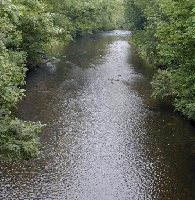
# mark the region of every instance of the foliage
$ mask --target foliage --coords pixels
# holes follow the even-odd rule
[[[174,92],[172,86],[173,86],[172,83],[172,75],[171,71],[165,70],[159,70],[157,74],[154,77],[152,83],[154,89],[153,94],[154,97],[158,97],[162,98],[162,99],[167,97],[175,95],[174,94]]]
[[[143,56],[145,56],[148,60],[161,68],[155,76],[152,82],[152,85],[154,89],[153,96],[163,98],[168,97],[172,97],[176,109],[189,118],[195,120],[195,81],[195,59],[194,55],[195,49],[195,2],[188,0],[150,0],[146,2],[142,0],[125,0],[126,10],[126,21],[130,22],[128,27],[133,30],[133,36],[131,40],[134,44],[138,46]],[[138,18],[134,17],[138,15]]]
[[[46,3],[50,5],[51,12],[54,14],[55,18],[56,25],[62,27],[65,31],[63,36],[67,35],[70,38],[69,36],[75,37],[76,36],[80,36],[103,30],[107,30],[117,28],[122,21],[122,17],[123,7],[122,0],[98,0],[94,1],[88,0],[81,0],[77,1],[71,0],[64,1],[60,0],[55,1],[51,0],[45,0]],[[116,15],[116,9],[119,12]]]
[[[80,36],[91,33],[103,30],[107,30],[118,27],[122,22],[122,10],[123,12],[122,0],[99,0],[95,1],[87,0],[81,0],[77,1],[71,0],[11,0],[1,0],[0,3],[0,87],[0,161],[8,160],[9,161],[27,159],[38,155],[38,135],[43,125],[39,122],[36,123],[23,121],[13,116],[12,109],[16,107],[19,100],[21,100],[25,91],[21,88],[25,83],[25,77],[27,69],[33,67],[42,61],[42,56],[47,57],[49,51],[53,43],[57,40],[61,40],[66,43],[76,36]],[[118,14],[114,13],[118,9]]]
[[[24,33],[27,29],[27,28],[22,27],[25,17],[28,22],[27,16],[30,16],[27,8],[25,8],[25,1],[15,0],[16,1],[9,0],[1,1],[1,10],[0,15],[1,19],[0,24],[0,91],[0,146],[0,160],[13,160],[25,158],[29,158],[38,154],[37,145],[38,140],[37,135],[38,130],[43,126],[39,123],[24,122],[12,116],[12,112],[11,111],[13,107],[16,107],[17,103],[24,95],[24,91],[21,87],[25,82],[25,76],[26,70],[25,65],[26,61],[26,57],[32,56],[27,49],[24,48],[25,44],[27,44],[27,40],[25,40]],[[29,45],[35,52],[35,48],[37,41],[32,41]],[[29,28],[29,38],[31,35],[31,31]],[[26,30],[22,33],[22,29]]]
[[[125,22],[127,26],[132,32],[133,33],[138,31],[139,30],[143,30],[146,22],[147,21],[144,15],[143,16],[143,12],[141,8],[137,6],[135,1],[125,0],[124,0],[125,4],[125,11],[124,9],[125,13],[126,20]]]
[[[47,52],[52,38],[53,38],[62,32],[62,31],[59,27],[55,26],[54,25],[53,21],[53,17],[51,13],[47,11],[47,6],[37,0],[21,0],[23,12],[21,16],[20,17],[20,22],[17,27],[22,36],[22,42],[20,46],[23,51],[27,52],[27,62],[28,66],[30,65],[34,65],[39,62],[40,62],[39,52]]]
[[[42,126],[44,126],[39,123],[35,123],[23,121],[13,117],[8,116],[3,116],[0,121],[0,128],[1,132],[0,137],[0,161],[15,161],[24,159],[28,159],[37,156],[39,153],[38,147],[39,141],[37,135],[40,131]]]

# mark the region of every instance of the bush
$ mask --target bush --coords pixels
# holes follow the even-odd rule
[[[168,97],[172,97],[175,108],[188,118],[195,120],[195,111],[194,107],[195,103],[195,88],[194,84],[195,78],[195,60],[194,55],[195,39],[195,19],[194,21],[195,13],[194,2],[189,0],[180,1],[172,0],[150,0],[146,2],[142,0],[125,0],[126,7],[126,21],[130,21],[129,27],[133,29],[133,35],[131,41],[138,46],[142,53],[149,61],[157,66],[161,66],[161,70],[155,75],[152,84],[154,91],[152,96],[163,98]],[[135,13],[140,16],[137,18],[131,15]],[[133,10],[133,12],[127,12]]]

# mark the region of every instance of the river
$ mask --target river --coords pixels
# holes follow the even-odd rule
[[[47,124],[40,135],[40,143],[41,154],[38,158],[17,163],[7,164],[1,164],[0,179],[0,200],[26,200],[30,199],[43,200],[144,200],[195,200],[195,129],[190,123],[175,112],[168,102],[162,102],[152,99],[150,82],[155,70],[144,62],[135,52],[128,42],[129,32],[117,30],[76,39],[67,47],[60,51],[57,60],[27,74],[26,96],[19,105],[18,116],[24,120],[40,121]]]

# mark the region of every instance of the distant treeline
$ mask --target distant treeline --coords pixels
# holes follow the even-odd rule
[[[139,48],[142,55],[144,57],[150,62],[159,67],[159,72],[153,77],[152,86],[154,90],[153,95],[154,97],[167,98],[171,99],[176,110],[180,111],[185,116],[190,119],[195,120],[195,0],[138,0],[125,0],[125,17],[127,25],[132,32],[131,42]]]
[[[16,107],[18,102],[24,95],[24,90],[20,87],[25,84],[25,76],[27,69],[36,65],[41,62],[43,56],[47,54],[56,40],[66,43],[75,37],[95,32],[117,28],[122,20],[122,0],[41,0],[1,0],[0,3],[0,161],[9,161],[27,159],[38,155],[38,139],[37,135],[40,131],[42,126],[40,122],[36,123],[23,121],[13,116],[11,110]]]

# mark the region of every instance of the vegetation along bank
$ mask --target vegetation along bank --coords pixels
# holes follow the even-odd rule
[[[189,119],[195,120],[195,0],[151,0],[147,1],[141,0],[125,0],[125,16],[127,24],[133,35],[130,41],[139,48],[142,55],[144,57],[150,62],[159,67],[158,73],[154,77],[152,83],[154,97],[165,98],[170,98],[176,110],[180,112]]]
[[[68,0],[64,1],[60,0],[1,0],[0,5],[0,90],[0,161],[10,161],[33,158],[39,154],[38,145],[39,143],[37,135],[43,126],[40,122],[31,122],[23,121],[15,117],[12,113],[13,108],[17,106],[18,101],[25,95],[22,85],[24,85],[27,68],[32,68],[42,61],[43,55],[48,55],[51,48],[56,41],[67,43],[75,37],[84,35],[100,31],[108,30],[117,28],[121,22],[122,18],[122,0],[97,0],[93,1],[89,0],[82,1]]]

